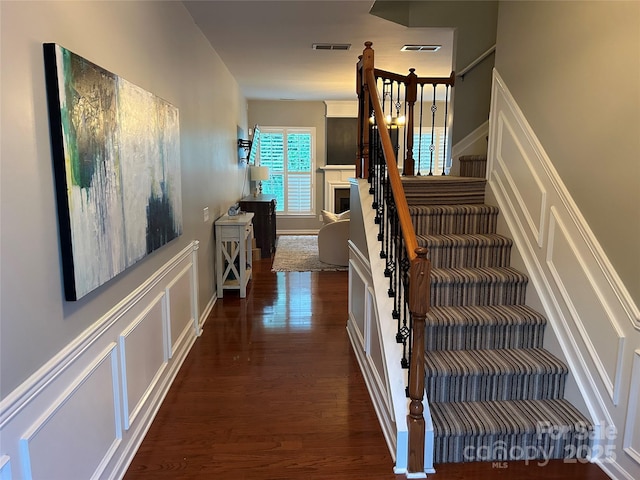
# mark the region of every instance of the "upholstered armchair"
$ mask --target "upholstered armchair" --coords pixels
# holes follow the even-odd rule
[[[349,212],[337,215],[323,210],[323,214],[324,224],[318,232],[318,241],[319,261],[334,265],[347,266],[349,257],[348,250],[349,231],[350,227]]]

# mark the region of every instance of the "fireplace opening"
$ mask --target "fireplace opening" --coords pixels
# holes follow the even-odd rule
[[[334,192],[334,209],[336,214],[342,213],[350,209],[350,188],[336,188]]]

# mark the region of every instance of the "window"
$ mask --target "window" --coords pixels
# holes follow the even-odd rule
[[[270,180],[262,182],[263,193],[275,195],[277,200],[276,211],[281,214],[290,215],[315,215],[314,208],[314,196],[315,128],[287,128],[261,127],[261,133],[259,151],[259,165],[269,167]]]
[[[431,127],[421,129],[423,134],[420,134],[420,129],[415,129],[413,141],[413,155],[416,175],[419,171],[421,175],[428,175],[430,171],[435,175],[442,175],[443,166],[443,162],[447,154],[443,127],[438,127],[433,129],[434,139],[432,143],[432,136]],[[451,166],[449,162],[445,162],[445,171],[448,175]],[[431,155],[432,145],[433,143],[433,155]]]

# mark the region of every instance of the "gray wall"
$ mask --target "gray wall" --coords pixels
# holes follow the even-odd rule
[[[453,63],[455,72],[459,72],[495,44],[498,1],[401,1],[377,0],[371,10],[372,14],[412,27],[449,27],[455,29],[455,42]],[[463,80],[457,77],[454,92],[454,115],[452,139],[454,145],[488,120],[490,104],[491,78],[494,57],[491,55],[465,76]]]
[[[249,124],[276,127],[316,127],[316,166],[315,199],[316,215],[311,217],[288,217],[280,214],[277,219],[277,232],[316,230],[323,224],[317,218],[323,207],[324,201],[324,173],[318,168],[326,165],[326,121],[325,117],[326,107],[324,102],[318,101],[284,101],[250,100],[248,104],[249,111],[248,116]]]
[[[204,38],[180,2],[15,2],[1,1],[1,21],[1,162],[0,377],[0,395],[4,397],[133,290],[191,241],[200,240],[198,272],[200,312],[212,299],[215,291],[213,221],[241,196],[245,169],[238,166],[236,143],[238,125],[247,130],[246,103],[236,83],[219,57]],[[63,294],[56,211],[45,92],[42,45],[46,42],[55,42],[172,103],[180,111],[181,157],[184,231],[183,235],[77,302],[66,302]],[[204,223],[203,208],[209,206],[211,219]]]
[[[564,183],[635,302],[640,305],[640,256],[638,248],[640,230],[640,1],[543,2],[501,2],[499,8],[496,67],[527,119]]]

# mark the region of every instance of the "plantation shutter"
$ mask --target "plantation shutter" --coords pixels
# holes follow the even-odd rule
[[[421,133],[414,133],[414,139],[413,156],[415,163],[415,172],[420,172],[421,176],[429,173],[431,163],[431,171],[434,175],[442,172],[443,167],[442,163],[446,153],[445,140],[443,128],[434,128],[435,138],[433,142],[433,156],[431,156],[432,140],[432,136],[431,131]]]
[[[290,213],[296,213],[300,214],[311,213],[312,204],[311,200],[312,178],[311,166],[312,162],[312,141],[310,133],[304,132],[298,133],[290,133],[287,137],[287,201],[288,199],[287,210]]]
[[[264,193],[275,195],[277,202],[276,211],[281,214],[302,215],[314,215],[313,188],[314,150],[313,129],[305,128],[280,128],[262,127],[259,151],[260,165],[269,167],[270,179],[262,183]]]
[[[285,204],[284,173],[285,173],[284,164],[284,133],[281,131],[263,131],[261,134],[259,150],[260,165],[269,167],[269,180],[262,183],[263,187],[263,193],[276,196],[276,211],[283,211]]]

